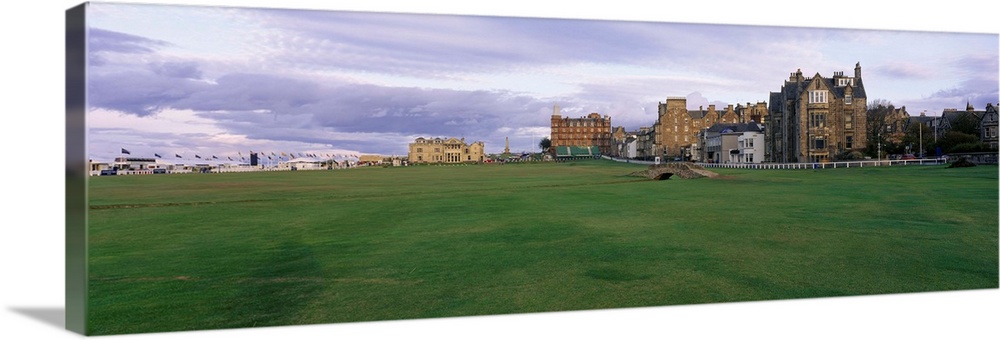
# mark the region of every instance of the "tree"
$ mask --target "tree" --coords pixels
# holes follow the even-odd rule
[[[979,117],[971,113],[960,113],[953,118],[950,122],[951,128],[950,130],[970,135],[978,136],[980,133]]]
[[[896,148],[887,144],[888,134],[885,133],[887,126],[887,118],[895,109],[892,103],[887,100],[881,99],[874,99],[867,104],[866,117],[866,132],[867,136],[866,145],[866,153],[873,157],[879,157],[880,144],[881,146],[881,154],[883,155],[891,148]]]
[[[538,145],[541,149],[544,152],[548,151],[551,146],[551,141],[548,137],[544,137],[539,143]]]
[[[941,148],[944,153],[978,152],[988,150],[988,147],[980,141],[979,136],[956,131],[948,131],[939,140],[936,146]]]
[[[914,121],[910,123],[905,132],[902,142],[904,146],[909,147],[910,152],[920,156],[921,152],[924,155],[928,155],[927,151],[930,147],[934,140],[933,135],[933,131],[922,123]],[[920,150],[921,145],[924,149]]]

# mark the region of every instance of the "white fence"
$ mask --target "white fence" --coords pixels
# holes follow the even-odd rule
[[[695,163],[706,168],[758,169],[819,169],[856,168],[886,166],[928,165],[948,164],[946,160],[942,158],[934,159],[891,160],[875,160],[855,161],[833,162],[801,163]]]
[[[291,167],[267,167],[263,168],[253,167],[224,167],[222,168],[212,168],[206,173],[228,173],[251,172],[287,171],[292,171]],[[116,171],[115,175],[145,175],[154,174],[154,170],[147,169],[145,170],[120,170]],[[198,173],[201,171],[189,169],[173,169],[171,170],[163,170],[166,172],[161,172],[158,174],[175,174]],[[298,171],[327,170],[327,167],[305,167],[295,169]],[[96,171],[91,171],[89,176],[100,176],[102,171],[98,170]],[[341,167],[335,167],[332,169],[344,169]]]
[[[889,160],[875,160],[832,162],[804,163],[693,163],[706,168],[754,169],[816,169],[857,168],[883,166],[929,165],[947,164],[947,159],[943,158],[936,158],[934,159]],[[622,162],[649,165],[656,164],[655,162],[613,158],[605,156],[602,158]]]

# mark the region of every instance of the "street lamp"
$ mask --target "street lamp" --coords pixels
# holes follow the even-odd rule
[[[878,141],[877,139],[878,147],[878,157],[879,165],[881,165],[881,131],[879,131],[878,136]]]
[[[919,138],[918,136],[919,141],[920,149],[919,147],[918,153],[921,159],[925,158],[924,157],[923,155],[922,138],[922,128],[923,124],[924,123],[920,122],[919,129]]]

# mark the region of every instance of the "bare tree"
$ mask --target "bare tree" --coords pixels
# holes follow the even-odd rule
[[[874,99],[867,104],[866,116],[867,130],[866,153],[874,157],[878,157],[881,144],[881,152],[884,154],[888,147],[886,142],[888,137],[887,131],[887,118],[895,109],[892,103],[884,99]]]

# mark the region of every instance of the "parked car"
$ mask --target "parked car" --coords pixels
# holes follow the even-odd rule
[[[911,154],[904,154],[901,159],[906,160],[911,160],[916,159],[915,155]]]

